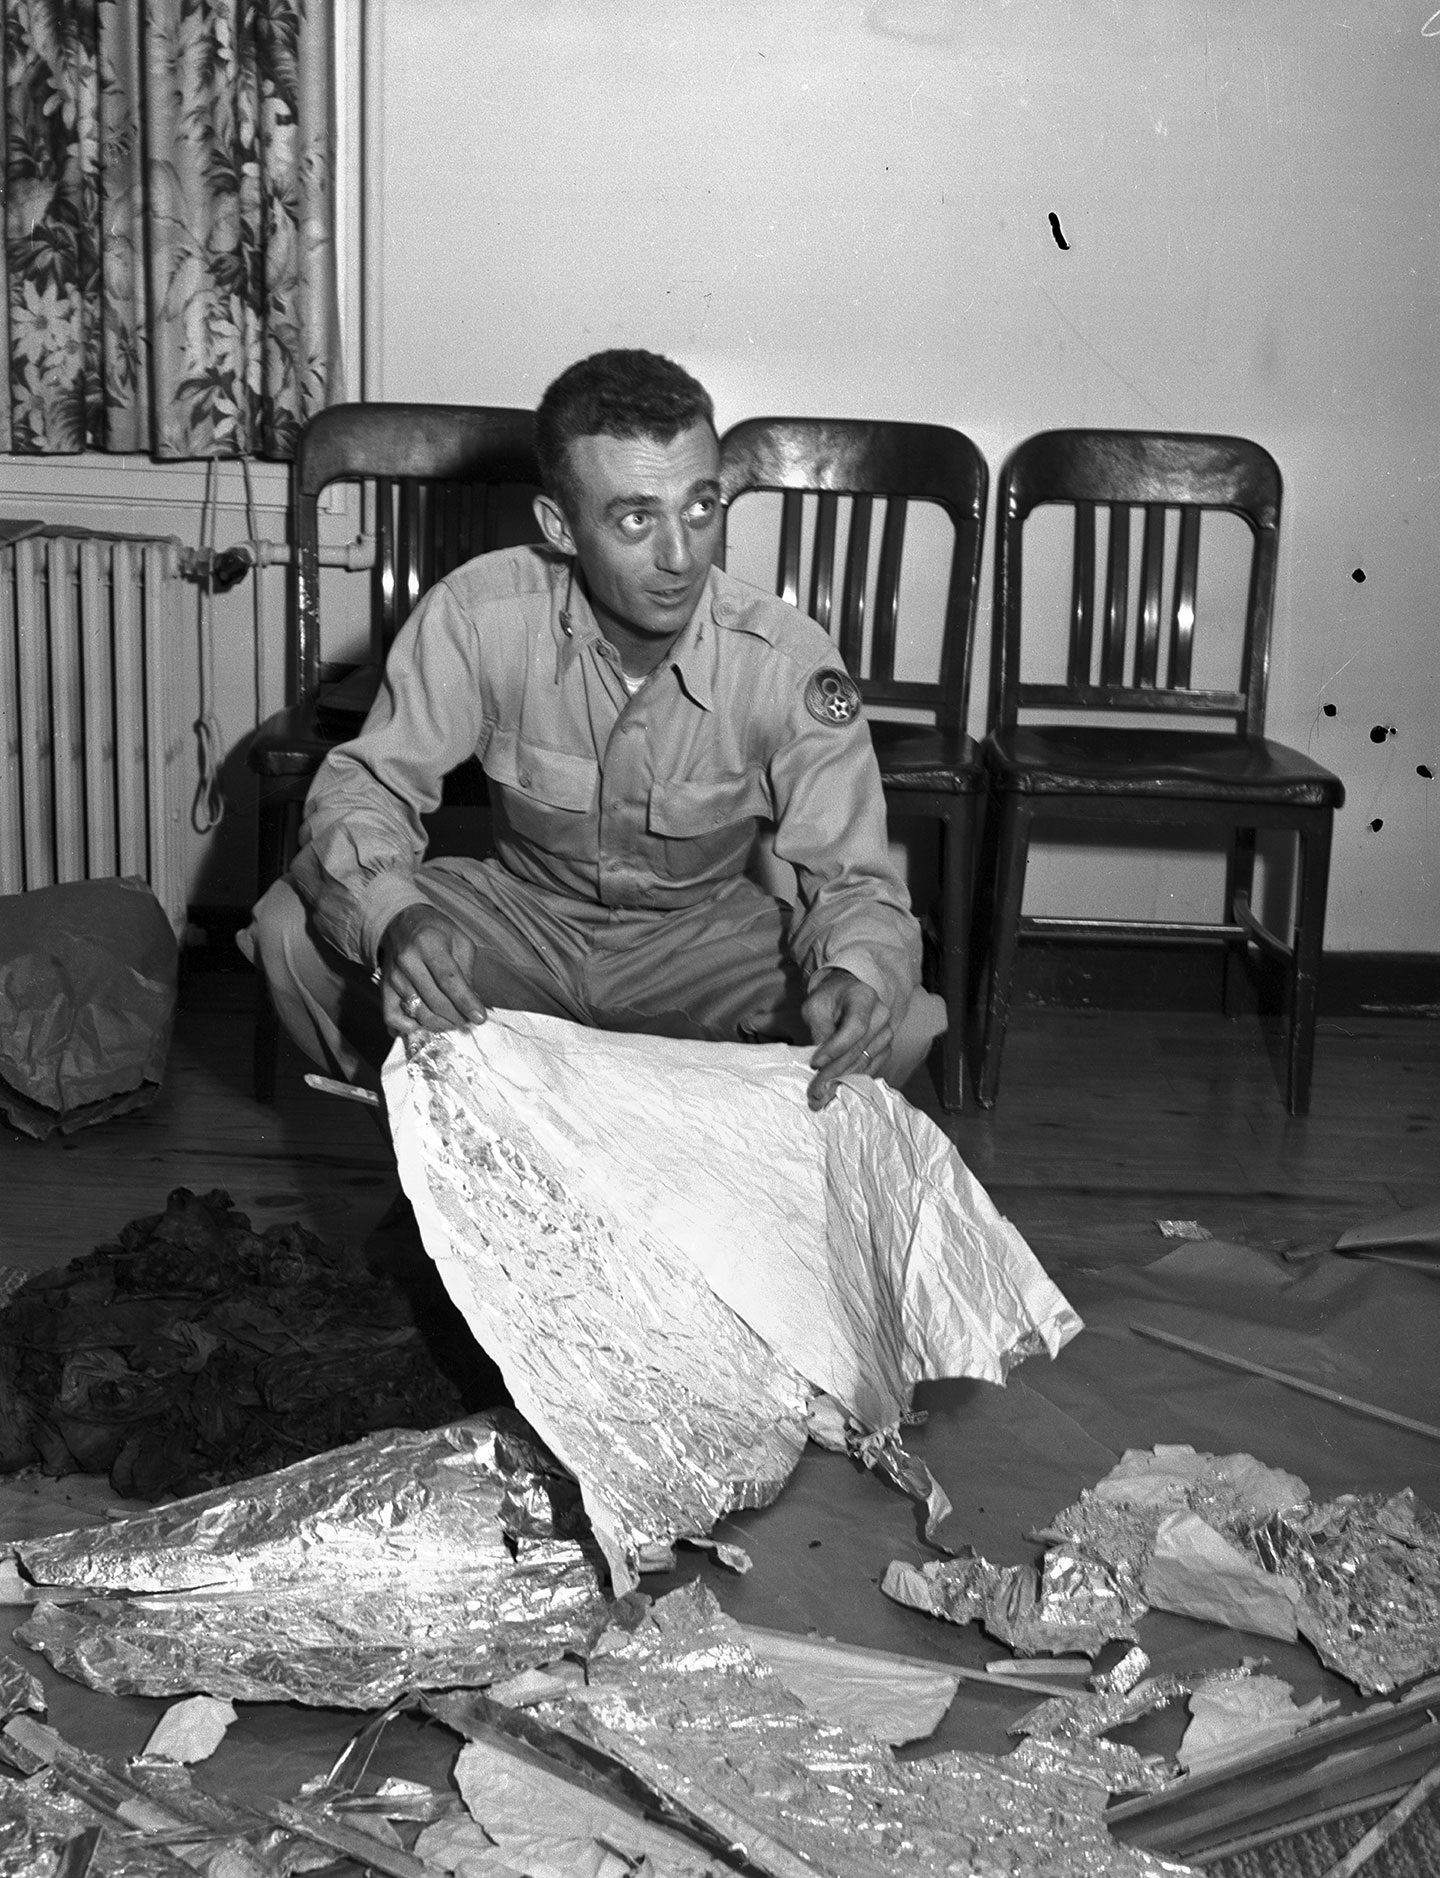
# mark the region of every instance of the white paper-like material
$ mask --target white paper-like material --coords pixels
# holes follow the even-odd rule
[[[824,1390],[865,1429],[893,1428],[921,1378],[964,1375],[1002,1382],[1010,1362],[1040,1349],[1055,1355],[1080,1321],[936,1127],[883,1084],[855,1078],[820,1115],[807,1107],[808,1051],[603,1033],[538,1015],[497,1012],[482,1026],[397,1046],[385,1070],[385,1091],[402,1179],[429,1249],[454,1300],[503,1371],[518,1407],[580,1480],[592,1521],[621,1586],[647,1549],[706,1532],[724,1511],[773,1499],[799,1456],[810,1396]]]
[[[1339,1703],[1318,1696],[1302,1707],[1295,1704],[1291,1684],[1268,1675],[1239,1675],[1231,1673],[1210,1678],[1193,1690],[1188,1700],[1192,1718],[1176,1755],[1187,1774],[1208,1773],[1230,1761],[1282,1741],[1338,1709]]]
[[[1197,1514],[1187,1509],[1169,1513],[1160,1523],[1142,1588],[1151,1606],[1292,1642],[1297,1634],[1297,1610],[1302,1594],[1300,1584],[1286,1575],[1267,1572]]]
[[[821,1638],[791,1635],[762,1627],[740,1625],[741,1634],[749,1647],[807,1707],[861,1738],[897,1746],[931,1736],[954,1698],[960,1676],[941,1662],[927,1662]]]
[[[186,1764],[207,1760],[218,1748],[236,1714],[233,1704],[226,1700],[201,1694],[173,1704],[164,1713],[150,1736],[144,1751],[146,1756]]]

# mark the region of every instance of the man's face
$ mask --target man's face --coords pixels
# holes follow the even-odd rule
[[[603,631],[608,621],[647,639],[672,637],[684,628],[696,606],[719,545],[721,519],[718,442],[710,426],[701,421],[666,443],[647,437],[582,436],[570,442],[568,454],[570,496],[563,510],[549,503],[550,524],[540,515],[551,543],[576,556]]]

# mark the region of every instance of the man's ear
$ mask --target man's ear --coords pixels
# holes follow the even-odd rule
[[[534,498],[533,509],[538,524],[548,544],[560,552],[573,557],[578,551],[563,510],[553,497],[545,493],[539,493]]]

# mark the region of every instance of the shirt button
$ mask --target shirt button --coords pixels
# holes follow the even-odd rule
[[[518,778],[520,786],[524,789],[530,789],[532,782],[532,774],[527,770],[520,772]]]

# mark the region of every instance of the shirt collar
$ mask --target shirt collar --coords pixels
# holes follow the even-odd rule
[[[719,570],[711,567],[697,607],[661,664],[673,666],[686,694],[703,709],[712,709],[720,630],[738,626],[753,631],[753,623],[743,619],[744,609],[725,588]],[[585,648],[603,638],[572,557],[565,577],[556,584],[552,623],[557,649],[556,679],[559,683]]]

